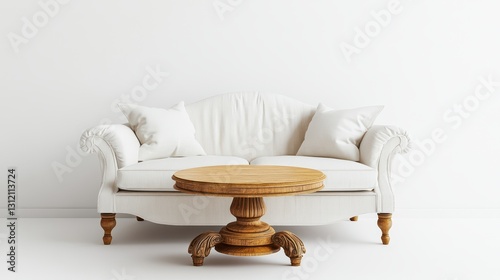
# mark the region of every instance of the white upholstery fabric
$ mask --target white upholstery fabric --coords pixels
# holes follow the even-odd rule
[[[184,169],[204,166],[219,165],[247,165],[249,162],[244,159],[230,156],[194,156],[190,157],[174,157],[162,159],[150,160],[142,162],[119,169],[116,183],[119,189],[126,190],[155,191],[174,191],[174,182],[171,178],[174,173],[179,170]]]
[[[372,106],[343,110],[334,110],[320,103],[307,129],[303,143],[297,153],[297,155],[309,156],[328,157],[355,161],[359,161],[359,145],[363,136],[373,123],[375,119],[383,108],[383,106]]]
[[[117,168],[121,168],[138,162],[138,152],[140,145],[140,143],[133,131],[128,125],[118,124],[114,124],[110,125],[100,125],[90,129],[87,129],[82,135],[80,141],[80,148],[85,152],[100,152],[102,157],[105,149],[109,149],[109,152],[112,156],[104,158],[108,168],[115,166]]]
[[[408,133],[400,127],[392,126],[385,126],[377,125],[370,128],[365,135],[360,146],[360,161],[365,164],[372,167],[377,168],[379,163],[380,158],[382,153],[382,150],[387,144],[390,140],[397,140],[399,149],[397,152],[404,153],[408,152],[411,148],[409,137]]]
[[[411,143],[409,138],[407,132],[398,127],[390,126],[373,126],[366,133],[360,146],[360,160],[361,162],[378,170],[378,186],[374,189],[379,195],[377,198],[377,208],[379,212],[390,213],[394,210],[394,194],[391,185],[391,163],[395,154],[400,153],[406,153],[411,147]]]
[[[121,103],[117,105],[129,121],[130,126],[134,131],[141,143],[138,157],[140,161],[163,158],[173,156],[189,156],[206,155],[203,149],[195,138],[195,130],[191,121],[184,107],[184,102],[181,102],[176,105],[168,109],[158,108],[153,108],[131,104],[125,104]]]
[[[216,197],[203,197],[184,194],[173,190],[171,176],[176,170],[199,166],[219,164],[248,164],[247,160],[261,157],[251,162],[254,164],[292,165],[319,169],[327,174],[325,190],[311,194],[269,198],[266,202],[269,211],[266,219],[270,224],[283,225],[297,225],[328,224],[338,220],[366,213],[394,213],[394,195],[390,184],[391,162],[395,154],[407,152],[411,141],[405,131],[397,127],[373,126],[366,132],[359,147],[360,162],[348,161],[329,158],[319,158],[283,155],[295,155],[303,141],[308,126],[316,110],[316,106],[312,106],[281,96],[265,96],[254,92],[214,96],[185,107],[196,130],[195,136],[207,153],[213,156],[159,159],[138,163],[139,140],[129,126],[119,124],[94,127],[84,132],[80,144],[84,151],[98,153],[102,170],[101,187],[98,194],[97,209],[98,213],[123,213],[135,215],[157,223],[175,225],[224,225],[233,218],[228,210],[231,199]],[[207,203],[200,207],[200,198]],[[138,191],[120,191],[119,188],[134,190]],[[365,189],[374,191],[356,191]]]
[[[320,191],[353,191],[370,190],[374,189],[377,183],[377,170],[363,164],[353,161],[318,157],[296,156],[275,156],[273,157],[262,157],[252,160],[250,164],[255,165],[273,165],[296,166],[321,170],[327,177],[324,183],[324,188]]]
[[[185,106],[196,131],[196,138],[207,154],[235,156],[250,160],[262,156],[285,155],[295,155],[304,138],[305,131],[315,111],[316,107],[279,95],[267,95],[256,93],[235,93],[216,96]]]

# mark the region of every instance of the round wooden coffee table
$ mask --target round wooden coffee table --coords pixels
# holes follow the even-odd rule
[[[230,165],[232,166],[213,166],[188,169],[176,172],[171,178],[176,182],[174,188],[182,192],[202,195],[234,197],[229,211],[236,217],[236,221],[228,224],[218,232],[206,232],[199,235],[190,243],[188,251],[191,255],[195,266],[202,266],[204,258],[208,256],[212,247],[220,253],[239,256],[252,256],[265,255],[277,252],[282,248],[291,261],[291,266],[299,266],[305,250],[303,242],[293,233],[286,231],[276,233],[274,229],[260,219],[265,213],[266,208],[263,197],[292,195],[315,192],[323,188],[323,181],[326,177],[321,171],[305,168],[281,166]]]

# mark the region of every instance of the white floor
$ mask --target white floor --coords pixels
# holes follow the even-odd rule
[[[289,260],[282,251],[272,255],[257,257],[236,257],[221,254],[213,250],[202,267],[193,267],[187,249],[189,242],[198,234],[209,229],[219,230],[215,227],[179,227],[158,225],[147,222],[139,222],[131,218],[120,218],[113,232],[113,243],[110,247],[101,244],[102,233],[98,219],[19,219],[17,236],[19,245],[17,273],[8,272],[6,262],[0,265],[0,279],[61,279],[68,280],[81,279],[104,280],[189,279],[253,279],[294,280],[317,279],[405,279],[431,280],[500,279],[500,219],[406,219],[394,217],[390,246],[382,246],[379,240],[380,233],[373,216],[361,216],[358,222],[341,221],[333,225],[314,227],[291,227],[286,229],[295,233],[304,241],[307,251],[300,267],[289,267]],[[7,255],[6,226],[0,228],[0,252],[3,257]],[[286,228],[274,227],[278,231]]]

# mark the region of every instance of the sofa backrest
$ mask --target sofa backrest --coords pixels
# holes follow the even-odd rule
[[[229,93],[208,98],[186,106],[187,111],[196,130],[196,137],[208,155],[230,155],[242,157],[250,161],[256,157],[276,155],[295,155],[303,141],[306,130],[314,114],[316,107],[281,95],[275,95],[261,94],[257,92],[248,93]]]

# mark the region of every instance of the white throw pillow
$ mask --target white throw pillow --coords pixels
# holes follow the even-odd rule
[[[195,138],[195,129],[184,107],[184,102],[181,102],[169,109],[157,108],[153,108],[132,104],[127,104],[121,103],[117,105],[128,120],[131,127],[140,141],[141,145],[139,149],[139,159],[140,161],[170,157],[175,156],[186,156],[207,155]]]
[[[296,155],[307,156],[330,157],[355,161],[359,161],[359,145],[365,133],[371,126],[376,118],[383,108],[383,106],[371,106],[345,110],[334,110],[320,103],[310,123],[306,132],[304,140]]]

